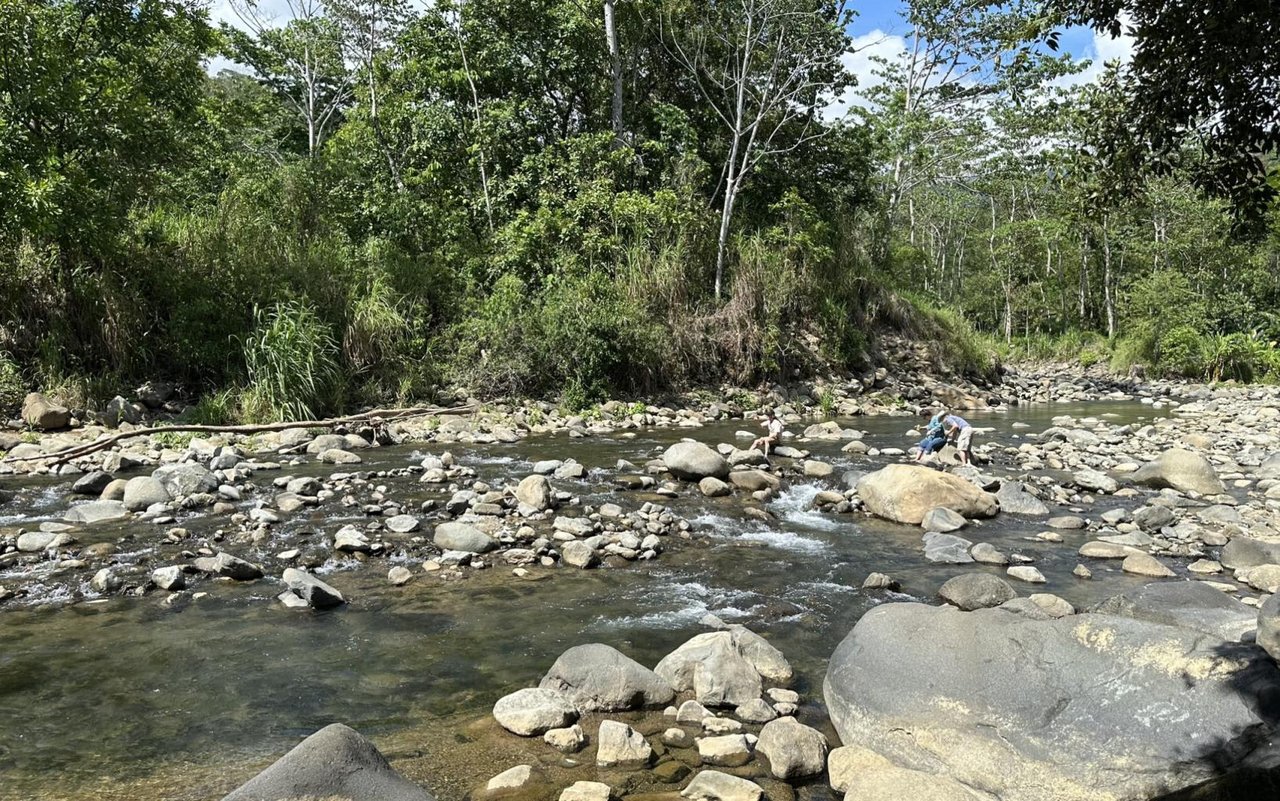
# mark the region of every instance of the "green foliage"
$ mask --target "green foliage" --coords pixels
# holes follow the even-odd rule
[[[8,409],[18,408],[27,393],[27,386],[16,363],[6,354],[0,352],[0,407]]]
[[[819,404],[822,417],[829,420],[833,417],[835,409],[835,395],[833,389],[829,386],[825,386],[822,391],[819,398]]]
[[[248,420],[310,420],[340,405],[341,379],[337,359],[337,347],[330,332],[311,307],[297,303],[281,303],[268,310],[254,309],[255,327],[253,333],[242,343],[249,384],[241,399],[241,415]]]

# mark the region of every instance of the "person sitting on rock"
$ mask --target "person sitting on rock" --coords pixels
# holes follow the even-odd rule
[[[971,452],[973,428],[967,421],[955,414],[948,414],[945,419],[946,437],[953,440],[962,466],[971,464],[972,458]]]
[[[766,430],[766,435],[753,441],[751,449],[761,449],[764,455],[768,459],[771,446],[779,445],[784,427],[782,421],[778,418],[772,408],[767,408],[765,412],[765,417],[761,420],[761,424]]]
[[[947,407],[942,407],[930,420],[926,427],[924,438],[918,444],[918,452],[914,462],[921,463],[928,457],[942,449],[947,442],[947,438],[944,429],[944,422],[949,414]]]

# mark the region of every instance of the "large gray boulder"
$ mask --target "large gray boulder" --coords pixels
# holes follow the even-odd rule
[[[1144,465],[1131,475],[1133,482],[1156,488],[1172,488],[1184,493],[1193,492],[1203,495],[1221,494],[1226,491],[1212,464],[1202,455],[1182,449],[1175,448],[1167,451],[1155,460]]]
[[[118,520],[128,517],[128,511],[122,502],[117,500],[100,500],[77,504],[69,508],[63,515],[63,521],[74,523],[91,524]]]
[[[28,425],[37,430],[49,431],[68,427],[70,420],[70,413],[67,408],[51,401],[41,393],[33,392],[25,397],[21,410],[22,420]]]
[[[1280,563],[1280,541],[1267,541],[1244,536],[1235,536],[1223,548],[1219,561],[1223,566],[1233,570],[1267,564]]]
[[[678,478],[689,481],[699,481],[703,478],[710,476],[723,479],[728,476],[730,467],[727,461],[715,450],[703,443],[691,441],[682,441],[671,446],[665,451],[662,460],[669,472]]]
[[[990,518],[998,513],[999,505],[995,496],[982,490],[965,479],[924,466],[907,464],[892,464],[862,477],[857,483],[856,490],[868,511],[881,518],[913,525],[920,525],[927,513],[936,507],[946,507],[967,518]]]
[[[1255,628],[1257,618],[1256,611],[1211,586],[1199,581],[1181,581],[1177,582],[1155,582],[1113,597],[1096,605],[1091,611],[1102,614],[1116,615],[1202,631],[1227,641],[1238,641],[1248,632]]]
[[[331,724],[310,736],[262,772],[225,797],[222,801],[295,801],[306,798],[352,801],[434,801],[433,796],[400,776],[371,742],[352,729],[342,724]]]
[[[1025,486],[1019,482],[1007,482],[1003,482],[995,494],[1002,512],[1021,515],[1042,517],[1047,516],[1050,512],[1049,508],[1037,497],[1026,491]]]
[[[792,678],[793,670],[783,654],[761,637],[738,624],[723,630],[696,635],[660,661],[654,671],[678,692],[692,691],[698,703],[710,706],[740,706],[760,698],[764,683],[785,684]]]
[[[552,507],[553,497],[552,488],[548,480],[544,475],[535,474],[526,477],[520,481],[515,491],[515,496],[518,502],[536,511],[544,511]]]
[[[497,547],[497,542],[474,526],[460,522],[448,522],[437,525],[434,534],[434,543],[439,547],[445,550],[465,551],[471,553],[485,553]]]
[[[217,477],[203,465],[192,463],[165,464],[152,472],[152,477],[160,482],[173,498],[186,497],[200,493],[212,493],[217,491],[219,484]]]
[[[652,671],[609,646],[597,642],[573,647],[564,652],[551,667],[540,683],[540,688],[556,690],[564,694],[581,711],[613,711],[665,705],[673,699],[675,694],[670,684]]]
[[[919,604],[885,604],[868,612],[841,643],[829,663],[823,690],[832,721],[843,743],[871,749],[904,768],[942,774],[1003,801],[1146,800],[1222,778],[1274,733],[1263,708],[1274,705],[1280,670],[1257,646],[1225,642],[1202,632],[1129,618],[1092,614],[1042,621],[996,609],[968,612]]]

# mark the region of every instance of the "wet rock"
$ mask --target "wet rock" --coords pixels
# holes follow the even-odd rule
[[[90,587],[95,591],[104,594],[108,594],[118,591],[123,585],[123,580],[113,572],[110,567],[99,569],[90,581]]]
[[[303,798],[330,799],[340,798],[346,801],[435,801],[432,796],[399,775],[371,742],[344,724],[331,724],[310,736],[279,760],[245,784],[225,797],[222,801],[292,801]]]
[[[758,698],[737,707],[734,711],[735,717],[747,723],[766,723],[777,718],[777,712],[763,699]]]
[[[676,695],[668,682],[653,672],[607,645],[594,643],[572,647],[557,659],[539,684],[541,688],[560,691],[581,711],[614,711],[666,705]]]
[[[975,560],[968,551],[974,543],[959,536],[934,532],[928,532],[923,537],[925,558],[931,562],[945,564],[960,564],[971,563]]]
[[[613,767],[627,769],[636,769],[646,766],[653,759],[653,751],[645,737],[625,723],[611,720],[603,720],[598,728],[596,763],[598,767]]]
[[[954,577],[943,584],[938,591],[939,598],[965,611],[969,611],[997,606],[1015,597],[1017,594],[1007,582],[991,574],[974,572]]]
[[[1022,581],[1030,583],[1045,583],[1046,579],[1040,571],[1034,567],[1029,565],[1017,565],[1019,566],[1010,567],[1006,572],[1009,577]]]
[[[679,723],[685,723],[701,725],[704,719],[712,714],[702,704],[695,700],[687,700],[681,704],[676,713],[676,721]]]
[[[1122,563],[1122,570],[1127,573],[1144,576],[1155,577],[1172,577],[1176,574],[1152,555],[1140,553],[1131,553],[1125,557]]]
[[[152,505],[166,503],[171,500],[170,494],[159,480],[150,476],[137,476],[128,480],[125,488],[123,504],[128,511],[144,511]]]
[[[371,553],[372,547],[367,536],[361,531],[353,526],[349,525],[339,530],[335,535],[334,549],[346,553]]]
[[[306,603],[310,607],[318,609],[328,609],[345,603],[345,599],[342,593],[312,574],[293,568],[287,568],[282,575],[282,580],[292,594]]]
[[[113,480],[110,474],[100,470],[95,470],[86,474],[73,483],[72,492],[76,494],[94,496],[99,496]]]
[[[1242,570],[1237,574],[1239,579],[1244,581],[1251,587],[1261,592],[1268,593],[1274,593],[1280,590],[1280,564],[1264,564]]]
[[[576,721],[579,711],[564,694],[555,690],[540,688],[525,688],[503,697],[493,706],[493,716],[502,727],[520,736],[533,736],[564,727]]]
[[[1133,482],[1156,488],[1172,488],[1182,492],[1193,492],[1203,495],[1222,494],[1225,489],[1212,464],[1202,455],[1189,451],[1175,448],[1167,451],[1155,460],[1148,463],[1132,474]]]
[[[825,767],[828,750],[827,738],[817,730],[799,723],[794,717],[784,717],[766,723],[762,729],[755,750],[767,759],[772,775],[784,781],[821,774]]]
[[[689,481],[699,481],[703,478],[710,476],[723,479],[729,475],[729,464],[721,455],[704,443],[689,441],[683,441],[670,446],[663,454],[662,461],[671,473],[678,478]]]
[[[920,526],[928,531],[947,533],[959,530],[968,524],[968,520],[958,513],[945,507],[937,507],[926,513]]]
[[[827,478],[834,474],[834,467],[828,463],[815,460],[805,460],[803,467],[803,472],[806,477],[813,478]]]
[[[63,516],[63,520],[72,523],[92,524],[123,519],[128,516],[128,511],[120,500],[100,500],[73,505]]]
[[[823,693],[842,743],[872,749],[896,765],[924,765],[1006,801],[1075,801],[1096,796],[1099,786],[1116,798],[1147,799],[1220,779],[1264,741],[1272,726],[1253,702],[1280,680],[1280,669],[1253,646],[1227,643],[1200,632],[1127,618],[1088,614],[1043,622],[993,609],[968,613],[920,604],[886,604],[869,610],[831,657]],[[1102,681],[1102,676],[1125,676],[1125,681]],[[1152,713],[1159,715],[1159,725],[1149,725]]]
[[[1075,471],[1072,475],[1072,484],[1081,489],[1111,494],[1120,488],[1116,480],[1097,470],[1085,468]]]
[[[1087,527],[1087,522],[1082,518],[1078,516],[1061,516],[1050,518],[1045,524],[1051,528],[1061,530],[1081,530]]]
[[[149,576],[154,585],[163,590],[175,592],[184,589],[186,585],[185,577],[180,566],[169,566],[154,569]]]
[[[752,759],[753,745],[746,734],[731,734],[726,735],[698,738],[697,743],[698,754],[703,764],[721,767],[736,767],[744,765]]]
[[[1273,594],[1259,609],[1256,621],[1256,643],[1261,647],[1275,660],[1280,662],[1280,594]]]
[[[982,564],[999,565],[1006,565],[1010,562],[1007,556],[988,543],[981,542],[974,545],[970,550],[970,554],[974,561]]]
[[[762,788],[750,780],[712,770],[702,770],[681,793],[681,796],[692,801],[762,801],[764,794]]]
[[[723,497],[731,494],[731,488],[729,484],[713,476],[708,476],[699,481],[699,491],[706,497]]]
[[[1144,506],[1134,511],[1132,515],[1133,523],[1146,532],[1158,531],[1164,527],[1172,524],[1175,520],[1174,513],[1168,507],[1161,505]]]
[[[200,571],[214,575],[228,578],[238,581],[249,581],[262,578],[264,574],[260,567],[230,554],[224,552],[212,557],[204,557],[196,559],[193,564]]]
[[[1026,516],[1047,516],[1050,512],[1049,508],[1038,498],[1026,491],[1022,484],[1014,482],[1004,482],[995,494],[1002,512]]]
[[[351,465],[363,463],[362,457],[352,452],[339,448],[331,448],[320,453],[319,457],[320,461],[328,464],[339,465]]]
[[[535,782],[535,773],[533,767],[529,765],[518,765],[500,773],[489,780],[486,784],[485,789],[487,793],[498,794],[521,789]]]
[[[50,431],[65,428],[70,424],[70,413],[67,408],[53,402],[40,393],[32,392],[25,397],[21,410],[21,416],[24,423],[35,429],[43,431]]]
[[[152,473],[152,478],[160,482],[172,498],[188,497],[199,494],[216,492],[219,482],[216,476],[204,466],[193,463],[162,465]]]
[[[388,573],[388,581],[394,586],[405,586],[413,580],[413,573],[407,568],[403,566],[395,566],[390,569]]]
[[[556,728],[546,731],[543,738],[546,743],[558,751],[565,754],[574,753],[582,749],[586,742],[585,734],[579,724],[563,728]]]
[[[1101,541],[1090,541],[1083,544],[1078,551],[1079,556],[1102,559],[1122,559],[1139,552],[1132,547]]]
[[[384,524],[388,531],[393,533],[404,534],[413,532],[418,530],[420,526],[420,522],[418,518],[412,515],[404,514],[393,516],[387,519]]]
[[[16,543],[17,550],[24,553],[37,553],[52,549],[56,549],[70,544],[75,541],[70,535],[64,532],[48,531],[33,531],[21,533],[17,538]]]
[[[928,510],[941,506],[951,509],[968,518],[992,517],[1000,510],[995,496],[985,492],[962,478],[918,465],[892,464],[861,478],[857,485],[857,493],[872,514],[893,521],[919,526]]]
[[[553,505],[554,494],[551,485],[545,475],[535,474],[526,477],[520,481],[515,491],[515,496],[518,502],[535,511],[545,511]]]
[[[898,590],[901,584],[884,573],[872,572],[864,581],[862,585],[862,589],[879,589]]]
[[[1048,593],[1033,593],[1028,600],[1039,608],[1050,618],[1060,618],[1072,615],[1076,613],[1074,606],[1064,599],[1056,595]]]
[[[586,781],[578,781],[561,792],[558,801],[608,801],[612,796],[611,788],[606,784],[600,782]]]
[[[1126,617],[1201,631],[1227,641],[1239,641],[1256,624],[1256,615],[1246,606],[1199,581],[1154,582],[1112,597],[1094,606],[1090,612]]]
[[[779,488],[782,482],[774,475],[761,470],[735,470],[729,474],[729,482],[734,486],[745,491],[754,492]]]
[[[434,543],[439,547],[445,550],[453,550],[474,553],[485,553],[497,547],[497,543],[489,536],[470,524],[459,522],[448,522],[439,524],[435,529],[434,536]]]

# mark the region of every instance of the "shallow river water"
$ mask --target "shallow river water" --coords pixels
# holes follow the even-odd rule
[[[704,499],[694,490],[666,503],[696,525],[698,539],[674,542],[656,562],[589,571],[533,568],[530,579],[517,579],[502,565],[451,583],[423,575],[403,589],[387,585],[385,558],[325,577],[353,602],[329,613],[296,613],[274,601],[274,580],[202,587],[210,596],[166,605],[159,596],[0,606],[0,799],[218,799],[318,727],[340,720],[372,738],[399,770],[449,801],[461,798],[491,775],[529,758],[516,738],[499,738],[487,712],[498,697],[537,681],[563,649],[585,642],[607,642],[649,666],[703,627],[698,622],[709,612],[764,634],[792,660],[806,704],[820,704],[825,659],[869,607],[892,599],[931,599],[943,580],[969,569],[1004,571],[975,565],[934,565],[924,561],[918,528],[875,522],[861,515],[828,515],[807,510],[820,484],[792,482],[770,507],[780,522],[770,525],[745,517],[740,499]],[[631,510],[649,496],[612,490],[613,466],[621,457],[640,463],[684,435],[713,443],[733,440],[742,420],[691,430],[642,431],[637,437],[533,438],[511,445],[447,448],[495,485],[527,475],[534,459],[573,457],[593,470],[584,481],[554,482],[592,504],[612,500]],[[1093,563],[1093,581],[1074,578],[1075,548],[1031,540],[1044,522],[1004,515],[959,533],[1032,558],[1049,583],[1018,590],[1053,592],[1082,607],[1141,583],[1114,565]],[[1138,403],[1098,403],[1085,406],[1051,406],[967,415],[977,426],[995,428],[984,439],[1011,445],[1046,428],[1057,414],[1105,416],[1110,423],[1136,422],[1162,414]],[[866,431],[869,445],[907,447],[911,417],[878,417],[841,421]],[[56,517],[66,489],[27,483],[23,523]],[[364,470],[415,464],[426,447],[366,450]],[[838,441],[801,445],[841,469],[877,467],[889,460],[844,457]],[[871,571],[885,572],[902,582],[902,594],[858,589]],[[395,498],[420,492],[414,476],[387,481]],[[1079,545],[1085,534],[1062,532],[1068,546]],[[332,513],[324,525],[335,529],[347,520]],[[181,521],[195,531],[201,520]]]

